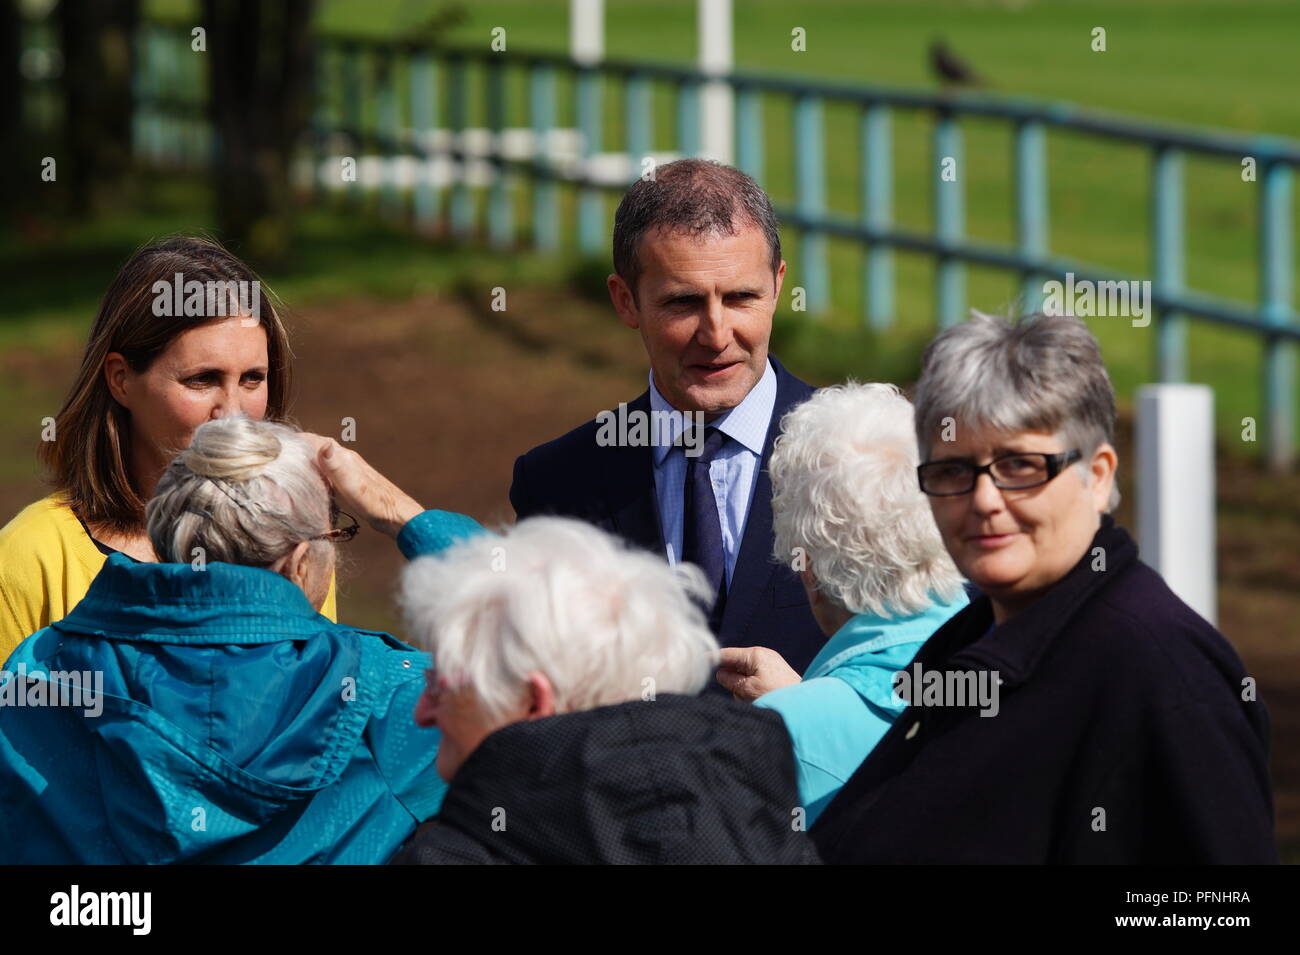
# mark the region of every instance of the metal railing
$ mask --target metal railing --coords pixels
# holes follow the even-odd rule
[[[566,182],[577,190],[576,238],[584,253],[603,253],[609,240],[602,193],[622,191],[641,171],[638,159],[665,151],[654,140],[653,84],[672,91],[676,155],[699,154],[701,91],[709,84],[726,83],[734,92],[736,165],[765,182],[764,98],[786,97],[793,101],[794,203],[776,208],[783,222],[800,230],[799,273],[812,312],[829,307],[831,283],[827,238],[849,238],[861,247],[866,321],[883,330],[895,319],[895,250],[923,253],[936,260],[936,313],[942,327],[966,316],[966,266],[988,266],[1018,275],[1024,306],[1035,308],[1047,280],[1128,281],[1131,277],[1053,254],[1049,248],[1047,132],[1056,128],[1145,147],[1151,154],[1152,283],[1158,380],[1185,379],[1189,319],[1251,332],[1262,342],[1266,456],[1273,467],[1291,466],[1296,399],[1294,345],[1300,338],[1294,305],[1293,173],[1300,161],[1300,141],[1204,131],[1097,114],[1067,104],[813,81],[744,73],[713,75],[678,66],[612,61],[586,66],[561,55],[489,51],[323,37],[318,39],[317,107],[312,130],[318,165],[339,142],[397,161],[408,156],[417,168],[405,186],[391,167],[380,185],[382,209],[408,212],[419,229],[447,228],[453,236],[475,234],[474,163],[486,165],[486,234],[492,243],[506,247],[517,239],[511,190],[517,182],[531,182],[531,241],[543,249],[556,248],[562,235],[558,186]],[[1218,298],[1187,286],[1184,163],[1187,154],[1257,163],[1258,297],[1255,303]],[[1006,121],[1013,129],[1015,242],[1001,246],[966,237],[964,185],[940,176],[940,159],[961,156],[963,117]],[[186,150],[180,130],[194,136],[196,80],[182,81],[174,50],[189,34],[149,25],[141,29],[138,57],[141,146],[150,158],[178,160]],[[900,229],[894,218],[892,119],[901,110],[933,115],[933,233]],[[850,218],[827,207],[824,105],[850,105],[859,115],[861,214]],[[623,92],[622,167],[603,152],[603,98],[610,80]],[[526,74],[527,137],[506,127],[509,110],[507,77],[515,69]],[[575,121],[569,153],[556,148],[559,80],[571,82]],[[470,126],[471,102],[478,92],[487,122],[481,136]],[[481,90],[470,88],[470,66],[481,74]]]

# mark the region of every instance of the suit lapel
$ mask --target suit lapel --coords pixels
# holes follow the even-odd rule
[[[771,482],[768,468],[774,443],[779,431],[779,421],[788,409],[811,393],[811,389],[790,375],[775,358],[769,356],[777,376],[777,394],[763,448],[741,544],[719,634],[721,645],[728,646],[733,637],[745,631],[749,619],[758,608],[761,598],[771,579],[781,566],[772,557],[772,539]]]
[[[598,449],[599,466],[606,468],[606,499],[608,503],[610,520],[615,530],[625,538],[662,556],[666,551],[658,515],[654,486],[653,451],[649,446],[616,446]],[[648,415],[650,407],[649,390],[628,405],[629,413],[639,411]]]

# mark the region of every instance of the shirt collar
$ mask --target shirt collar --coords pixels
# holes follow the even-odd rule
[[[960,593],[954,601],[933,603],[920,612],[907,616],[884,618],[868,613],[854,615],[835,632],[809,666],[804,675],[805,680],[819,677],[861,655],[872,654],[903,644],[922,644],[960,608],[968,603],[965,593]]]
[[[758,456],[762,455],[777,396],[777,384],[775,372],[769,359],[763,375],[740,403],[710,424]],[[660,465],[675,445],[690,418],[678,412],[668,417],[670,442],[656,445],[654,449],[655,465]],[[652,412],[672,412],[676,410],[658,391],[652,370],[649,374],[650,407]]]

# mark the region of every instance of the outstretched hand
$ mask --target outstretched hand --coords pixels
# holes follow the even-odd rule
[[[757,646],[745,648],[721,648],[720,666],[716,674],[717,681],[739,700],[751,702],[769,691],[800,682],[800,675],[790,667],[779,653],[766,647]]]
[[[332,488],[340,508],[384,534],[395,538],[405,523],[423,511],[421,505],[372,467],[356,452],[343,447],[332,438],[306,433],[304,437],[315,446],[319,468]]]

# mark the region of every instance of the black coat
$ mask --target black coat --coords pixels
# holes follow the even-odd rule
[[[665,545],[657,511],[651,446],[602,446],[597,443],[599,424],[594,420],[517,458],[509,497],[519,520],[542,513],[571,516],[599,526],[663,557]],[[811,395],[814,389],[789,373],[775,357],[769,357],[777,378],[777,393],[725,608],[715,632],[721,646],[764,646],[778,651],[796,671],[803,672],[827,640],[812,614],[800,580],[787,564],[774,561],[769,463],[781,416]],[[629,411],[650,412],[649,390],[628,404]],[[718,684],[709,687],[723,693]]]
[[[724,698],[662,695],[652,702],[637,701],[509,725],[489,735],[465,761],[451,783],[438,816],[422,825],[392,860],[393,864],[519,863],[817,863],[812,841],[802,828],[792,744],[779,714]]]
[[[1268,761],[1268,721],[1263,702],[1243,700],[1244,667],[1225,637],[1172,593],[1156,572],[1139,561],[1133,539],[1107,515],[1082,561],[1037,601],[992,631],[992,604],[982,596],[948,622],[923,645],[909,670],[993,670],[1002,678],[999,714],[987,718],[974,709],[910,705],[817,821],[811,832],[826,862],[1081,863],[1257,863],[1277,861]],[[1102,554],[1106,569],[1092,569]]]

